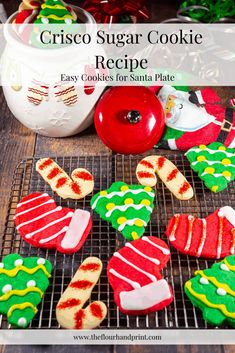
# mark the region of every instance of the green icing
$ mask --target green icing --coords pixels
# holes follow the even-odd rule
[[[67,9],[62,1],[58,0],[46,0],[41,6],[41,10],[35,22],[35,23],[42,24],[48,24],[46,23],[55,24],[61,24],[66,23],[71,24],[76,22],[73,17],[73,16]]]
[[[46,290],[49,284],[49,278],[52,271],[52,265],[48,260],[37,257],[31,257],[23,258],[17,254],[10,254],[5,256],[0,267],[0,313],[7,315],[9,323],[16,327],[24,328],[27,327],[37,312],[37,306],[40,304],[42,296]],[[27,271],[20,266],[25,266],[29,271],[33,269],[33,273],[27,273]],[[16,307],[12,312],[12,308],[17,305],[23,305],[26,304],[26,307]],[[22,260],[23,264],[15,264],[15,260]],[[34,286],[27,284],[30,281],[35,281]],[[37,261],[41,262],[42,261],[46,263],[37,265]],[[6,285],[11,285],[9,291],[9,286],[6,292]],[[21,291],[21,293],[14,293],[15,290]],[[24,290],[27,290],[27,293],[23,293]]]
[[[128,185],[123,182],[114,182],[109,189],[100,192],[93,196],[91,200],[91,205],[103,220],[110,222],[114,228],[122,233],[127,240],[131,240],[139,238],[143,235],[146,226],[150,219],[154,206],[153,204],[155,195],[151,188],[138,185]],[[114,208],[122,205],[122,209]],[[129,224],[126,224],[127,221],[133,222]],[[115,194],[109,195],[114,192]]]
[[[205,185],[209,189],[214,192],[218,192],[223,190],[227,188],[229,183],[235,179],[235,149],[230,148],[226,148],[223,144],[218,142],[214,142],[206,146],[204,145],[197,146],[190,149],[186,152],[186,156],[190,163],[193,170],[198,173],[199,177],[204,181]]]
[[[196,275],[185,284],[185,292],[192,303],[202,311],[204,319],[212,325],[219,326],[226,322],[231,326],[235,328],[235,255],[227,256],[223,261],[212,265],[212,267],[202,271],[196,272]],[[218,292],[225,289],[225,295],[219,295]],[[204,283],[202,278],[206,278],[206,283]],[[228,264],[234,267],[233,268],[229,268]],[[207,303],[203,302],[206,297]],[[224,313],[223,309],[228,311]]]

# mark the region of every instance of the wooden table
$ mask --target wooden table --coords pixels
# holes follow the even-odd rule
[[[37,135],[20,124],[11,113],[8,108],[1,89],[0,89],[0,188],[1,192],[0,196],[0,231],[3,232],[9,197],[13,172],[18,162],[24,157],[62,155],[67,156],[87,154],[112,153],[101,142],[95,133],[93,126],[80,135],[64,139],[47,138]],[[142,346],[79,346],[79,353],[87,353],[99,351],[103,353],[116,353],[123,352],[130,353],[134,352],[145,353],[161,352],[170,353],[195,353],[199,352],[230,353],[234,352],[234,347],[229,346]],[[149,7],[153,15],[152,22],[158,22],[164,19],[175,16],[176,9],[178,5],[176,0],[154,0],[149,2]],[[71,351],[77,350],[76,346],[65,347],[59,346],[0,346],[0,353],[25,352],[37,353],[46,351],[55,352],[65,352],[69,349]],[[19,1],[11,0],[2,0],[8,15],[9,15],[17,9]],[[228,103],[228,99],[235,91],[230,88],[221,88],[217,91],[223,98],[224,103]],[[75,3],[79,5],[80,1],[72,0],[69,3]]]

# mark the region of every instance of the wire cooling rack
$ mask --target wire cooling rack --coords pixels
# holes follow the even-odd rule
[[[106,273],[107,262],[114,252],[125,244],[125,239],[110,226],[106,221],[102,221],[97,214],[93,212],[93,228],[84,245],[80,251],[72,255],[64,255],[52,250],[34,248],[22,240],[15,228],[13,219],[17,203],[24,196],[34,191],[46,192],[52,196],[58,204],[65,207],[90,209],[91,194],[82,200],[77,201],[69,200],[63,200],[57,196],[43,180],[35,170],[35,165],[37,158],[23,160],[17,167],[14,174],[10,200],[4,235],[2,239],[1,257],[13,252],[17,252],[23,256],[39,256],[48,258],[53,263],[54,271],[51,283],[43,299],[38,311],[29,328],[59,328],[55,314],[55,307],[61,295],[66,288],[81,262],[88,256],[97,256],[102,260],[104,268],[99,282],[92,294],[91,300],[102,300],[107,304],[108,310],[107,318],[102,323],[101,328],[123,329],[138,328],[144,329],[149,328],[210,328],[203,319],[200,310],[194,308],[184,293],[183,287],[185,282],[193,275],[195,270],[210,267],[213,261],[198,259],[180,254],[171,246],[171,258],[163,272],[165,278],[173,288],[174,294],[174,300],[171,305],[159,312],[144,316],[135,317],[122,314],[114,303],[112,290],[108,283]],[[235,194],[234,183],[230,183],[228,189],[216,194],[212,193],[204,187],[202,182],[191,169],[187,160],[183,155],[172,154],[167,156],[184,174],[195,190],[195,197],[188,201],[177,200],[165,187],[159,179],[156,190],[155,208],[145,234],[157,236],[168,242],[164,233],[169,219],[176,213],[187,213],[200,217],[204,217],[220,207],[226,205],[235,206]],[[107,188],[115,181],[122,181],[132,184],[136,183],[135,170],[138,162],[143,156],[127,156],[119,155],[111,156],[102,155],[98,156],[70,157],[58,157],[53,159],[70,174],[77,167],[84,167],[91,171],[95,179],[95,186],[94,193]],[[6,317],[0,317],[0,328],[8,328]]]

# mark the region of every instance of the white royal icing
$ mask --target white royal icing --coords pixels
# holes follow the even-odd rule
[[[226,290],[225,290],[222,288],[218,288],[217,290],[217,294],[221,296],[225,296],[227,294]]]
[[[18,230],[22,227],[28,224],[32,223],[41,219],[48,216],[49,215],[62,210],[62,208],[63,207],[59,206],[58,207],[39,216],[27,221],[22,223],[17,226],[17,230]]]
[[[207,223],[206,219],[202,219],[202,235],[199,245],[197,252],[197,257],[200,257],[205,244],[207,233]]]
[[[227,180],[230,181],[231,179],[231,177],[225,176],[224,176],[220,173],[215,173],[214,172],[213,177],[220,178],[218,177],[223,177]],[[201,176],[210,175],[209,173],[205,172],[204,171],[201,175]]]
[[[138,271],[146,276],[152,281],[157,281],[156,277],[153,275],[143,270],[139,267],[135,265],[122,256],[120,253],[116,252],[115,251],[114,256],[118,258],[122,261]]]
[[[110,217],[115,210],[119,210],[124,212],[129,208],[134,208],[135,210],[139,210],[143,208],[145,208],[149,211],[152,212],[152,208],[149,206],[148,206],[141,204],[137,205],[133,204],[126,204],[128,205],[124,205],[116,206],[110,210],[105,214],[106,217]]]
[[[4,265],[1,261],[0,265],[0,269],[5,267],[4,266]]]
[[[58,219],[49,223],[43,227],[40,228],[32,232],[27,234],[26,237],[28,239],[35,235],[36,234],[56,224],[61,222],[66,219],[71,218],[72,218],[72,217],[74,213],[75,212],[68,212],[65,216]]]
[[[148,225],[147,224],[144,220],[142,220],[139,218],[136,218],[128,220],[123,223],[118,227],[118,231],[122,232],[121,231],[128,225],[129,226],[133,226],[135,223],[135,221],[140,220],[142,221],[144,226]]]
[[[43,197],[47,197],[48,195],[49,194],[45,193],[43,194],[42,194],[36,197],[31,198],[31,199],[18,203],[16,207],[18,208],[21,207],[21,206],[29,203]]]
[[[75,211],[71,221],[69,225],[69,227],[62,241],[61,242],[61,247],[65,249],[70,249],[74,248],[78,245],[81,240],[84,233],[89,223],[90,219],[90,214],[88,211],[80,210],[79,209]]]
[[[125,310],[132,311],[139,311],[147,309],[152,307],[166,300],[171,298],[171,292],[168,283],[163,279],[149,284],[138,289],[126,292],[124,291],[120,293],[121,308]]]
[[[129,284],[134,288],[141,288],[140,284],[137,282],[133,281],[117,272],[116,270],[112,269],[111,269],[108,271],[116,277],[124,281]]]
[[[7,293],[11,291],[12,289],[12,285],[8,284],[6,284],[2,289],[2,293],[6,294]]]
[[[50,199],[51,200],[47,200],[47,201],[36,206],[21,212],[17,213],[15,216],[15,218],[20,216],[24,214],[32,211],[42,206],[50,203],[54,203],[54,200]]]
[[[217,164],[221,164],[221,161],[211,161],[205,160],[206,164],[211,165]],[[193,167],[194,166],[198,164],[198,163],[202,163],[205,161],[199,162],[201,161],[195,161],[191,163]],[[226,167],[234,167],[234,165],[232,164],[227,164]]]
[[[159,260],[148,256],[139,250],[130,243],[126,243],[125,246],[130,248],[131,249],[136,253],[142,257],[152,262],[157,265],[161,264],[160,263],[160,261]]]
[[[92,205],[92,209],[95,209],[98,202],[101,198],[105,198],[110,199],[114,196],[118,196],[122,197],[126,195],[127,193],[136,194],[142,193],[142,192],[147,194],[151,197],[154,197],[154,193],[146,191],[147,190],[141,189],[135,190],[127,189],[129,190],[121,191],[115,191],[105,195],[99,195]]]
[[[227,265],[223,263],[220,265],[220,269],[226,271],[230,271]]]
[[[23,327],[26,325],[27,321],[24,317],[22,317],[20,318],[19,319],[17,323],[18,323],[18,326]]]
[[[33,280],[29,280],[27,283],[27,287],[35,287],[36,286],[36,282]]]
[[[17,266],[21,266],[23,264],[23,260],[21,259],[17,259],[16,261],[15,259],[14,265]]]
[[[219,213],[219,215],[224,217],[231,223],[234,228],[235,226],[235,211],[232,207],[228,206],[223,206],[225,207],[220,208]]]
[[[41,239],[40,239],[39,243],[42,244],[44,244],[56,238],[63,233],[65,233],[68,229],[68,228],[66,225],[65,227],[61,229],[61,230],[54,234],[49,237]]]
[[[40,265],[40,264],[44,265],[45,263],[45,259],[44,258],[40,258],[37,260],[37,264]]]
[[[157,248],[165,255],[169,255],[170,253],[169,249],[167,249],[157,244],[151,240],[150,241],[149,237],[145,236],[141,238],[143,239],[142,240],[147,242],[153,246]]]
[[[190,150],[185,153],[185,155],[186,155],[193,151],[194,152],[198,153],[199,152],[205,152],[205,151],[209,153],[210,154],[221,153],[221,152],[227,156],[228,157],[234,157],[235,155],[234,153],[232,153],[222,150],[213,150],[206,148],[202,150],[202,149],[195,147],[196,148],[191,148]]]
[[[202,277],[200,279],[200,283],[204,285],[205,284],[209,284],[209,282],[206,278]]]

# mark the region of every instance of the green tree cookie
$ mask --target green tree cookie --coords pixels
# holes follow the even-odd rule
[[[23,258],[17,254],[10,254],[6,256],[0,264],[0,313],[7,315],[8,322],[14,326],[21,328],[26,328],[37,312],[37,307],[41,301],[43,295],[49,284],[48,278],[51,278],[52,267],[51,263],[45,259],[37,257],[31,257]]]
[[[42,24],[71,24],[76,23],[73,16],[67,9],[63,2],[59,0],[46,0],[41,6],[41,10],[35,22],[35,23]]]
[[[210,189],[211,191],[216,193],[223,190],[227,188],[229,183],[235,179],[235,149],[225,147],[222,143],[216,142],[206,145],[202,145],[189,149],[185,154],[189,161],[193,170],[198,173],[199,177],[204,181],[206,187]]]

